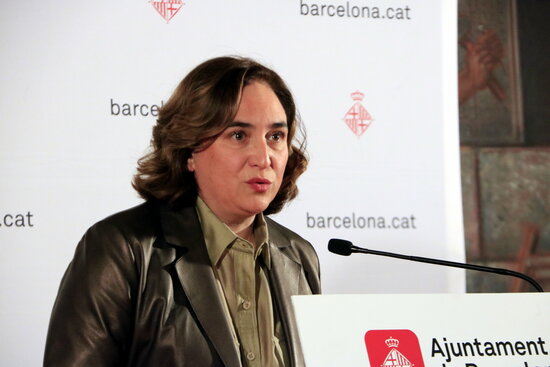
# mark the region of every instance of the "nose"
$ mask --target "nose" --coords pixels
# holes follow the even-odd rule
[[[266,140],[264,139],[256,139],[252,142],[251,142],[249,158],[249,164],[254,167],[262,168],[266,168],[270,166],[271,162],[270,149]]]

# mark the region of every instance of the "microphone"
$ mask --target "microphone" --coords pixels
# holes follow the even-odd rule
[[[328,245],[328,250],[333,253],[344,256],[348,256],[354,253],[363,253],[402,259],[407,260],[438,265],[447,266],[471,270],[474,270],[511,276],[520,278],[528,282],[539,292],[544,292],[540,284],[533,279],[525,274],[506,269],[456,262],[444,260],[413,256],[399,254],[374,250],[367,249],[355,246],[349,241],[341,239],[330,239]]]

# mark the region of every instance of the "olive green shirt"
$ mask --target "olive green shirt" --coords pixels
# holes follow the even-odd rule
[[[199,196],[196,204],[196,208],[203,232],[208,254],[216,277],[218,281],[220,292],[226,300],[226,316],[232,321],[234,340],[240,352],[243,366],[250,367],[283,367],[289,365],[282,326],[273,304],[268,278],[268,274],[271,264],[267,226],[261,213],[256,216],[253,227],[254,236],[257,246],[238,236],[213,213]]]

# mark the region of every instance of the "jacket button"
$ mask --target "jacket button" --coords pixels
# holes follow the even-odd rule
[[[246,356],[247,359],[251,361],[255,359],[256,356],[255,355],[253,352],[248,352]]]
[[[251,305],[251,302],[249,301],[244,301],[242,305],[244,307],[242,308],[246,310],[250,309]]]

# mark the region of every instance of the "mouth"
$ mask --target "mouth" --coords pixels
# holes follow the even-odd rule
[[[245,182],[256,192],[261,193],[262,193],[267,191],[271,185],[271,181],[267,179],[263,178],[253,178]]]

